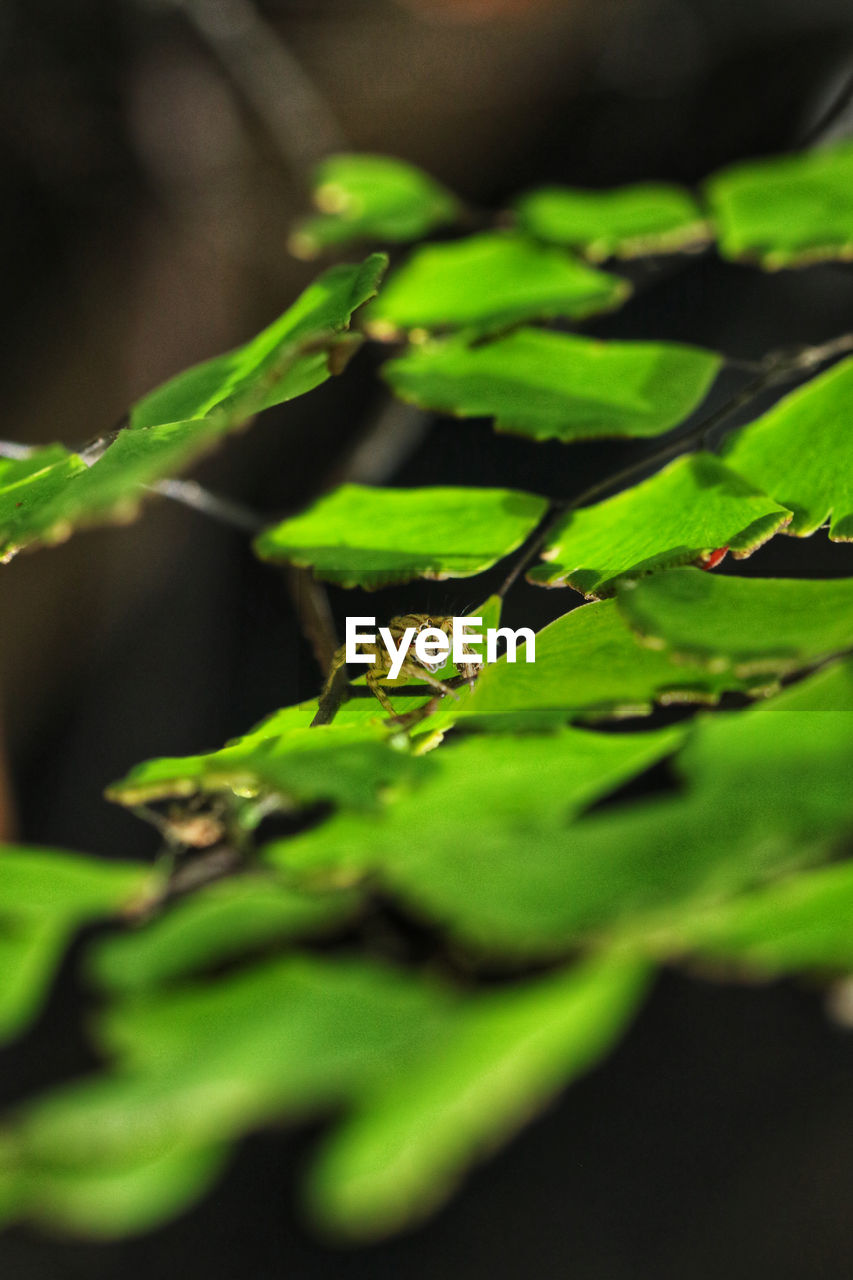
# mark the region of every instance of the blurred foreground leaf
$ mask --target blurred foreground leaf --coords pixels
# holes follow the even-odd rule
[[[4,975],[0,990],[0,1043],[22,1031],[38,1011],[71,936],[84,924],[114,915],[141,898],[152,879],[152,869],[142,864],[100,861],[80,855],[28,847],[0,846],[0,966]]]
[[[102,1237],[151,1228],[198,1197],[219,1169],[225,1141],[265,1122],[348,1106],[351,1117],[325,1147],[312,1183],[313,1212],[328,1226],[354,1236],[374,1236],[414,1218],[448,1194],[463,1169],[605,1051],[631,1015],[644,991],[644,965],[606,960],[492,993],[470,996],[378,965],[341,960],[294,958],[265,964],[221,980],[215,988],[190,985],[127,999],[102,1019],[102,1039],[115,1064],[111,1074],[82,1080],[17,1112],[0,1137],[0,1174],[8,1183],[7,1214]]]
[[[685,745],[673,759],[685,787],[674,796],[619,806],[570,821],[575,808],[617,785],[620,769],[608,770],[599,758],[591,778],[568,761],[582,731],[555,739],[473,739],[438,752],[439,771],[412,795],[403,795],[374,823],[346,814],[292,841],[272,846],[267,857],[311,883],[372,874],[410,908],[479,952],[526,957],[559,953],[598,933],[628,930],[635,941],[643,921],[692,903],[725,899],[763,880],[822,859],[853,832],[853,795],[848,784],[853,758],[853,718],[850,708],[824,711],[828,697],[841,709],[853,688],[847,669],[833,669],[810,678],[791,692],[745,711],[704,716],[692,725]],[[676,749],[682,730],[623,741],[623,778],[661,754]],[[514,782],[501,776],[491,758],[513,748],[518,756]],[[466,776],[488,777],[496,792],[482,805],[477,789],[462,785]],[[559,782],[543,762],[550,743],[552,759],[565,752],[565,767]],[[429,839],[411,840],[411,831],[429,831]],[[476,770],[464,766],[479,757]]]
[[[359,900],[347,892],[313,893],[288,887],[267,875],[249,874],[216,882],[177,902],[163,914],[133,931],[106,938],[91,951],[89,968],[100,984],[115,991],[138,991],[191,976],[222,963],[284,941],[325,933],[351,916]]]
[[[465,1166],[491,1151],[557,1091],[589,1067],[608,1050],[634,1012],[645,991],[648,977],[642,964],[603,959],[464,1001],[441,1046],[365,1101],[355,1115],[336,1130],[323,1147],[309,1183],[312,1208],[322,1224],[353,1238],[374,1238],[421,1219],[449,1195]]]

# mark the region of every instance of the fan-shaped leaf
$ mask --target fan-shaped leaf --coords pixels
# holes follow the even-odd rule
[[[713,665],[718,671],[729,665],[741,674],[760,672],[784,673],[853,648],[853,578],[836,580],[750,579],[718,576],[684,567],[623,584],[619,593],[619,607],[632,625],[657,646]]]
[[[455,221],[459,212],[459,203],[451,193],[421,170],[403,161],[379,155],[357,154],[339,154],[324,159],[313,174],[313,201],[320,214],[300,221],[290,238],[289,247],[298,257],[313,258],[327,249],[365,240],[395,243],[419,239],[437,227]]]
[[[718,173],[707,182],[706,190],[716,223],[721,251],[726,257],[754,259],[768,269],[794,266],[827,259],[846,259],[853,256],[853,143],[847,141],[835,146],[799,154],[739,164]]]
[[[732,436],[722,452],[727,464],[794,512],[786,532],[806,537],[825,523],[830,522],[830,538],[853,541],[853,358],[848,358],[784,398],[767,413]]]
[[[703,559],[714,549],[727,545],[737,557],[747,556],[790,520],[789,512],[709,454],[701,453],[678,458],[653,477],[603,502],[568,513],[550,536],[541,557],[548,563],[534,567],[528,575],[530,581],[549,586],[569,585],[588,596],[599,596],[613,590],[617,580],[627,575]]]
[[[455,714],[460,723],[471,719],[478,728],[502,729],[564,722],[567,718],[635,715],[648,713],[656,700],[665,703],[714,702],[722,691],[745,688],[745,682],[731,672],[716,672],[688,662],[674,662],[670,656],[640,645],[611,600],[580,606],[547,626],[535,636],[535,663],[527,663],[525,649],[519,648],[514,664],[504,657],[482,670],[473,695],[464,699]]]
[[[145,487],[184,468],[215,445],[223,435],[242,426],[260,410],[309,391],[330,376],[329,356],[337,345],[355,340],[346,334],[353,312],[375,293],[386,259],[376,254],[360,266],[339,266],[321,276],[278,321],[243,347],[183,373],[143,399],[132,409],[129,424],[104,444],[103,451],[78,456],[57,445],[38,450],[25,459],[0,459],[0,559],[8,560],[24,546],[62,541],[76,528],[100,522],[132,518],[145,495]]]
[[[686,190],[673,185],[648,183],[600,191],[563,187],[547,187],[532,191],[516,201],[515,207],[521,226],[538,239],[582,250],[592,260],[602,260],[610,256],[630,257],[674,252],[703,245],[711,238],[709,226],[696,202]]]
[[[557,249],[542,246],[522,236],[500,232],[486,232],[457,242],[421,246],[393,275],[367,314],[367,330],[381,340],[405,331],[471,327],[484,332],[533,318],[578,318],[619,307],[631,290],[625,281],[589,267]]]
[[[543,497],[512,490],[477,488],[380,489],[347,484],[321,500],[304,513],[259,534],[254,546],[261,558],[312,568],[317,577],[348,587],[375,588],[420,577],[432,578],[467,577],[481,572],[518,547],[535,526],[548,505]]]
[[[472,346],[464,337],[431,341],[384,365],[383,374],[399,397],[423,407],[464,417],[481,416],[494,417],[496,430],[567,441],[604,436],[655,436],[682,422],[704,397],[722,362],[718,354],[672,343],[605,342],[529,328],[491,342]]]
[[[243,346],[184,371],[139,401],[131,411],[130,426],[135,429],[208,417],[216,410],[235,413],[239,422],[262,409],[291,399],[316,387],[329,376],[329,352],[348,330],[354,312],[375,295],[388,260],[383,254],[373,254],[361,264],[333,266],[317,278],[282,316]]]

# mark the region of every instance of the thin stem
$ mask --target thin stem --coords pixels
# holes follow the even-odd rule
[[[236,502],[212,493],[193,480],[165,479],[144,487],[149,491],[157,493],[241,532],[252,534],[257,533],[267,522],[259,514]]]
[[[824,109],[800,137],[798,146],[802,148],[814,147],[825,139],[853,101],[853,71],[850,71],[842,82],[837,92],[832,96]]]
[[[329,152],[348,150],[346,134],[328,102],[272,24],[265,19],[250,0],[170,0],[174,7],[184,12],[217,57],[241,93],[262,120],[282,157],[299,174]]]

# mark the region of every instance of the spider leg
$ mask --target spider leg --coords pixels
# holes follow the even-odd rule
[[[381,684],[381,680],[386,677],[384,672],[378,672],[374,670],[369,670],[366,676],[366,684],[370,690],[380,703],[383,708],[391,717],[396,719],[397,716],[392,703]]]
[[[346,674],[346,650],[343,645],[334,654],[327,677],[318,700],[318,710],[312,722],[312,726],[330,724],[342,703],[348,696],[348,680]]]

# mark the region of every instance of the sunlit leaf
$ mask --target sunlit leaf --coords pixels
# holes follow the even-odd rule
[[[472,576],[488,568],[520,545],[546,510],[546,499],[514,490],[458,487],[401,489],[385,489],[346,484],[313,505],[308,511],[260,533],[254,544],[260,558],[311,567],[319,578],[348,587],[375,588],[420,577],[440,579]]]
[[[752,259],[771,269],[794,266],[829,259],[847,259],[853,256],[853,143],[848,142],[800,154],[740,163],[713,176],[705,186],[717,227],[721,252],[727,257]]]
[[[438,339],[412,349],[384,366],[383,374],[400,397],[419,406],[464,417],[494,417],[496,429],[546,439],[570,440],[606,436],[655,436],[680,423],[703,399],[720,366],[721,358],[712,352],[673,343],[604,342],[531,328],[520,330],[491,342],[472,346],[465,338]]]
[[[631,292],[627,282],[587,266],[561,250],[540,245],[522,236],[501,232],[488,232],[450,243],[427,245],[416,249],[406,263],[395,271],[380,296],[367,310],[367,331],[381,339],[406,331],[469,327],[486,331],[533,318],[579,318],[618,307]]]
[[[723,452],[726,463],[794,513],[786,532],[805,537],[829,521],[829,537],[838,540],[853,540],[853,358],[848,358],[787,396],[763,416],[731,436]]]
[[[338,266],[317,279],[282,317],[245,346],[187,371],[149,394],[132,409],[129,424],[103,443],[103,451],[77,455],[56,444],[40,449],[25,459],[0,459],[0,560],[8,560],[25,546],[62,541],[77,528],[106,521],[132,519],[146,494],[145,487],[181,470],[212,448],[223,435],[240,427],[261,410],[311,390],[330,376],[330,361],[337,346],[356,341],[347,331],[354,311],[375,293],[386,259],[375,254],[360,266]]]
[[[608,715],[638,715],[650,711],[655,701],[666,703],[713,702],[725,690],[746,688],[744,682],[730,671],[716,672],[693,662],[674,662],[670,656],[640,644],[611,600],[578,607],[535,634],[535,662],[528,662],[525,648],[519,647],[514,664],[505,657],[486,667],[478,678],[475,693],[464,701],[456,716],[460,723],[470,718],[479,727],[500,729]]]
[[[329,376],[329,354],[348,329],[354,312],[375,294],[388,260],[383,254],[373,254],[361,264],[333,266],[314,281],[282,316],[243,346],[183,372],[139,401],[131,411],[131,430],[210,416],[216,409],[223,413],[237,409],[239,420],[245,421],[247,403],[250,414],[291,399],[316,387]]]
[[[605,501],[567,513],[550,536],[541,557],[547,563],[534,567],[528,575],[530,581],[549,586],[569,585],[588,596],[610,593],[620,577],[704,559],[713,549],[728,546],[736,556],[747,556],[790,520],[789,512],[709,454],[700,453],[678,458],[653,477]]]
[[[712,664],[717,670],[731,665],[740,674],[761,671],[783,673],[853,648],[853,579],[814,580],[723,577],[684,567],[623,584],[619,593],[619,606],[633,627],[658,646]]]
[[[324,1226],[357,1238],[376,1237],[422,1218],[448,1195],[465,1166],[487,1153],[560,1088],[591,1066],[611,1045],[634,1012],[647,984],[642,964],[604,959],[466,1001],[438,1050],[368,1098],[354,1116],[332,1134],[312,1172],[309,1186],[313,1210]]]
[[[298,223],[289,241],[290,250],[301,258],[313,258],[325,250],[365,240],[389,243],[417,240],[439,226],[455,221],[459,212],[459,203],[450,192],[418,168],[403,161],[384,156],[363,154],[341,154],[328,157],[317,166],[312,177],[313,199],[319,213]]]
[[[593,260],[602,260],[610,256],[630,257],[675,252],[700,246],[710,240],[710,228],[697,203],[687,191],[674,185],[647,183],[606,190],[589,190],[567,187],[546,187],[529,192],[516,201],[515,208],[522,228],[543,241],[579,249]]]

